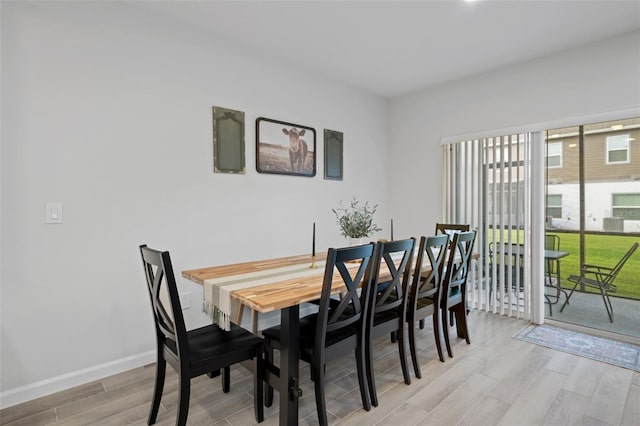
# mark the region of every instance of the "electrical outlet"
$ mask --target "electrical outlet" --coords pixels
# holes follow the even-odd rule
[[[190,292],[179,293],[180,302],[182,310],[189,309],[190,307]]]

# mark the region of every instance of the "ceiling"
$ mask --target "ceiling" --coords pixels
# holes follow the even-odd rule
[[[269,58],[291,67],[314,73],[375,94],[391,97],[537,58],[632,31],[640,29],[640,1],[594,0],[480,0],[472,2],[461,0],[429,1],[192,1],[185,0],[163,1],[124,0],[136,7],[183,23],[248,50],[253,55]]]

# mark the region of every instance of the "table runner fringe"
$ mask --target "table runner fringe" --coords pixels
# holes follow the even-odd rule
[[[211,303],[203,299],[203,310],[211,319],[214,324],[218,324],[220,328],[226,331],[230,331],[231,323],[230,314],[221,311],[218,307]]]

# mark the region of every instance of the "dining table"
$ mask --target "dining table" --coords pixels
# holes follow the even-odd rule
[[[280,344],[280,366],[267,365],[265,369],[265,380],[279,392],[279,425],[298,425],[298,416],[299,400],[302,395],[302,390],[299,386],[299,331],[300,307],[303,303],[316,301],[320,298],[325,270],[326,252],[313,257],[309,254],[207,267],[182,271],[183,277],[201,285],[206,289],[212,285],[222,287],[228,294],[231,300],[239,305],[241,311],[243,306],[259,313],[280,312],[281,337]],[[338,294],[347,290],[339,274],[336,270],[331,294]],[[380,271],[380,280],[391,275],[386,267]],[[358,269],[361,262],[347,263],[348,268]],[[427,273],[431,270],[428,260],[423,266],[423,271]],[[478,254],[474,253],[471,258],[478,259]],[[238,324],[240,317],[235,317]]]

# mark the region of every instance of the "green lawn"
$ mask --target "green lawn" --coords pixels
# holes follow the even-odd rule
[[[614,267],[621,258],[635,242],[640,241],[640,237],[634,236],[586,235],[585,246],[586,253],[585,262],[589,264],[610,267]],[[580,271],[579,238],[579,234],[555,232],[547,232],[551,234],[557,234],[560,238],[560,250],[567,251],[571,254],[561,260],[561,273],[562,287],[569,287],[573,285],[566,279],[571,275],[579,275]],[[640,299],[640,250],[639,248],[627,262],[615,281],[619,291],[613,295],[630,298]],[[518,232],[512,231],[512,241],[516,240]],[[503,237],[506,243],[509,234],[505,232]],[[492,240],[491,233],[488,238]]]

